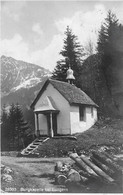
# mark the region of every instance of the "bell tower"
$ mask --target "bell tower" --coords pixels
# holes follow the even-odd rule
[[[75,79],[74,74],[73,76],[73,71],[69,66],[69,69],[67,71],[67,78],[66,78],[68,81],[68,83],[73,84],[73,82]]]
[[[69,63],[69,69],[67,71],[67,75],[66,79],[69,81],[67,82],[73,85],[73,80],[74,82],[75,78],[73,74],[73,70],[71,68]],[[69,61],[69,60],[68,59],[68,61]]]

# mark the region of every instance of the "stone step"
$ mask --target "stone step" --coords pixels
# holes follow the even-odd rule
[[[40,145],[40,143],[33,143],[33,145]]]
[[[42,142],[44,140],[37,140],[34,142]]]
[[[28,155],[32,154],[35,149],[37,149],[38,146],[44,144],[42,143],[46,141],[50,138],[46,137],[42,137],[44,138],[38,138],[33,141],[30,145],[21,152],[22,155]]]
[[[32,151],[34,149],[32,148],[27,148],[27,151]]]
[[[30,148],[34,148],[33,149],[37,147],[35,145],[31,145]]]
[[[24,154],[29,154],[29,152],[27,151],[25,151]]]
[[[40,144],[42,142],[36,142],[38,141],[34,142],[33,141],[32,145],[36,144]]]

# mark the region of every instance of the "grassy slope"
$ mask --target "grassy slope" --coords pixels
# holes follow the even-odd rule
[[[119,119],[114,120],[108,119],[104,121],[100,121],[95,125],[91,128],[85,132],[78,134],[74,135],[77,137],[77,141],[72,140],[58,139],[51,139],[38,148],[38,151],[40,156],[43,157],[48,156],[46,157],[61,156],[67,156],[67,155],[69,151],[73,151],[75,149],[79,151],[82,151],[89,152],[90,149],[97,148],[104,145],[107,146],[111,146],[115,148],[115,151],[113,152],[117,152],[117,148],[122,145],[123,141],[123,120]]]
[[[109,146],[118,146],[122,144],[123,142],[123,120],[114,120],[108,119],[110,120],[100,121],[90,129],[84,133],[77,136],[78,138],[78,144],[77,142],[78,147],[82,148],[86,150],[90,149],[91,148],[104,145]]]

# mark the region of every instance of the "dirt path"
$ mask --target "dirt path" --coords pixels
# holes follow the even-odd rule
[[[2,190],[6,191],[7,192],[67,192],[67,189],[63,186],[61,186],[55,185],[54,180],[53,174],[54,170],[54,166],[57,161],[70,161],[70,159],[66,158],[22,158],[16,157],[2,156],[1,163],[10,167],[14,172],[13,176],[14,180],[12,183],[2,183]]]

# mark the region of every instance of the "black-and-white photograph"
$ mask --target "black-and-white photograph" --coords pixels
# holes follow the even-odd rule
[[[60,0],[55,1],[51,0],[18,0],[14,1],[10,0],[1,0],[1,93],[1,113],[0,117],[1,131],[1,193],[104,193],[123,193],[123,1],[98,1],[70,0],[66,1]]]

